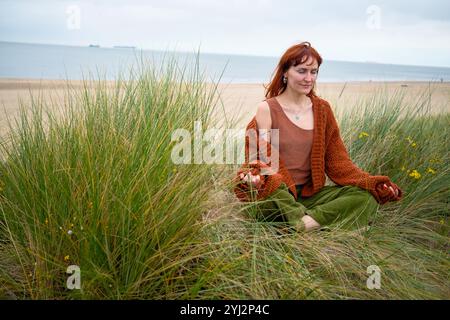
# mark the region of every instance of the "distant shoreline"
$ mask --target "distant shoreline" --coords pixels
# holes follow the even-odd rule
[[[76,84],[78,81],[80,84],[84,81],[80,79],[55,79],[23,78],[4,77],[0,77],[0,90],[3,89],[6,84],[15,85],[29,83],[33,88],[40,84],[54,84],[56,88],[68,82],[66,81]],[[320,79],[317,83],[318,87],[322,84],[326,85],[341,84],[339,85],[350,84],[348,85],[368,84],[383,85],[381,84],[396,85],[425,85],[432,84],[430,85],[443,84],[450,84],[450,81],[434,81],[412,80],[400,81],[396,80],[376,81],[320,81]],[[267,84],[267,82],[229,82],[225,81],[219,83],[222,85],[260,85]],[[107,79],[103,81],[114,83],[116,80]],[[90,79],[86,79],[87,81],[91,81]],[[211,84],[213,82],[206,82]]]
[[[199,72],[206,81],[213,81],[222,83],[247,84],[268,82],[280,58],[219,53],[193,52],[146,50],[142,49],[136,50],[133,46],[121,45],[114,48],[99,47],[79,46],[49,45],[10,43],[0,41],[0,78],[17,79],[79,80],[89,77],[100,78],[105,80],[126,79],[139,70],[139,66],[155,68],[163,70],[170,67],[169,61],[176,62],[178,66],[185,70],[187,77],[194,72]],[[328,83],[403,82],[410,81],[415,82],[419,81],[430,82],[450,81],[450,67],[402,65],[395,64],[353,61],[325,60],[321,67],[319,82]]]
[[[76,48],[88,48],[111,49],[132,48],[141,51],[151,51],[163,53],[166,52],[175,52],[181,54],[193,54],[197,51],[175,50],[166,50],[147,48],[143,48],[135,46],[110,45],[104,46],[100,44],[90,44],[86,43],[85,45],[63,44],[53,43],[20,42],[14,41],[4,41],[0,40],[0,43],[21,45],[44,46],[69,47]],[[409,64],[394,63],[390,62],[370,61],[354,61],[350,60],[328,59],[323,60],[325,61],[329,61],[345,63],[370,64],[409,67],[439,68],[445,68],[450,69],[450,66],[440,65],[431,65]],[[253,58],[259,58],[278,59],[279,56],[254,54],[235,53],[201,52],[199,54],[225,56],[235,56]]]

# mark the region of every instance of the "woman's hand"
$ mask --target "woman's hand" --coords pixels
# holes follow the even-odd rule
[[[246,173],[248,174],[240,173],[239,177],[242,178],[240,179],[247,183],[251,183],[254,187],[258,187],[261,181],[260,175],[252,175],[252,173],[250,172]]]
[[[392,196],[394,197],[398,197],[399,195],[399,189],[395,186],[389,185],[389,186],[385,183],[384,182],[383,187],[385,190],[389,190]]]
[[[278,173],[272,169],[274,168],[268,166],[265,162],[255,160],[249,163],[250,168],[248,168],[240,172],[238,176],[241,180],[258,188],[263,184],[268,175],[274,175]]]
[[[261,170],[257,170],[259,173],[257,174],[252,174],[252,169],[251,169],[247,171],[249,172],[243,172],[239,174],[240,179],[248,184],[252,184],[255,187],[259,187],[261,183],[261,178],[260,174]],[[248,164],[252,167],[256,166],[258,163],[257,159],[253,161]],[[260,161],[259,161],[260,163],[262,162]]]
[[[382,204],[383,204],[389,201],[397,201],[401,199],[403,195],[402,191],[396,184],[391,181],[386,181],[384,182],[380,182],[377,186],[377,201]]]

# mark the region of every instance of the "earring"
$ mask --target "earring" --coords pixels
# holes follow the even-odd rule
[[[285,85],[287,83],[287,79],[284,75],[282,79],[282,80]]]

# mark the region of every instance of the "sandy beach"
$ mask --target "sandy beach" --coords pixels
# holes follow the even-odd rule
[[[334,109],[356,107],[360,100],[370,96],[379,90],[383,90],[389,93],[393,93],[399,90],[405,93],[406,102],[414,103],[421,94],[429,95],[433,113],[450,112],[450,82],[437,83],[419,82],[363,82],[341,83],[322,83],[318,82],[316,90],[317,94],[331,103]],[[8,79],[0,79],[0,136],[8,132],[7,118],[13,118],[18,115],[20,103],[27,107],[30,103],[32,94],[34,98],[40,97],[47,102],[52,102],[56,105],[62,105],[68,82],[61,80]],[[220,84],[219,89],[221,100],[226,111],[230,118],[234,116],[238,117],[242,126],[254,116],[257,104],[264,99],[264,85],[256,84]],[[81,82],[72,80],[69,84],[75,88],[81,88]]]

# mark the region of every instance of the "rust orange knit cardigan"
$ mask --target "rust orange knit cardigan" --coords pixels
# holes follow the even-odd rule
[[[328,102],[316,96],[310,96],[313,104],[314,123],[313,144],[311,152],[311,180],[303,186],[301,193],[302,198],[314,195],[325,185],[326,175],[335,183],[340,186],[353,185],[369,191],[380,204],[398,200],[402,197],[402,192],[395,183],[391,182],[388,176],[373,176],[357,167],[350,159],[345,146],[340,136],[338,125],[331,108]],[[279,168],[276,174],[261,176],[261,182],[256,186],[250,185],[240,179],[240,174],[250,172],[254,175],[260,174],[262,168],[269,166],[258,157],[255,161],[249,162],[249,139],[246,135],[245,148],[245,161],[238,171],[234,180],[234,192],[241,201],[261,200],[267,197],[279,187],[281,183],[285,183],[296,199],[298,198],[294,181],[284,165],[283,159],[279,158]],[[245,130],[255,130],[257,137],[257,150],[262,149],[260,143],[264,143],[267,150],[267,157],[271,156],[271,145],[264,140],[259,140],[258,128],[255,115],[247,126]],[[383,188],[383,184],[397,188],[399,192],[398,196],[393,196],[388,189]]]

